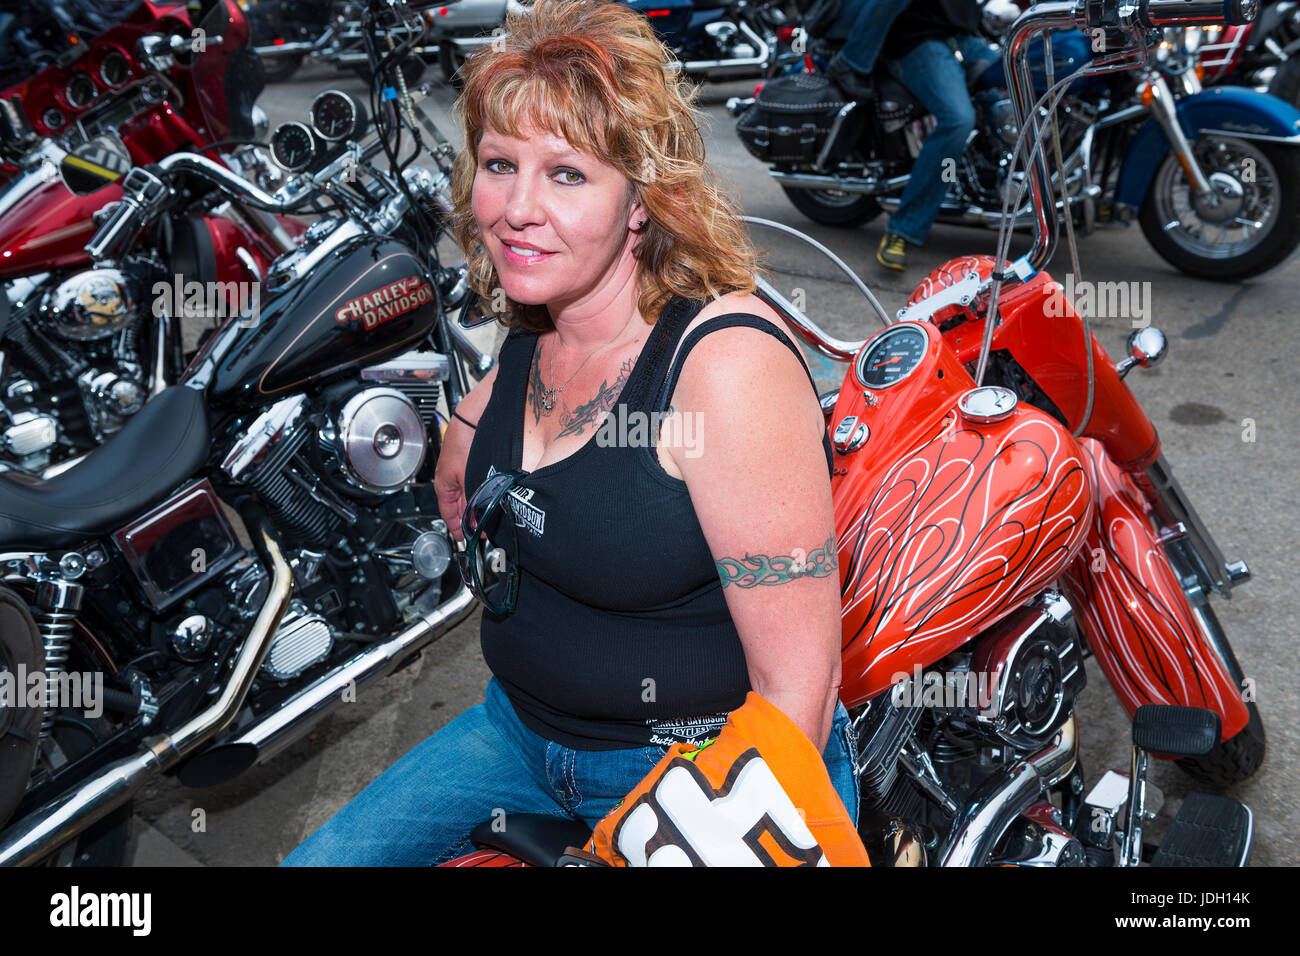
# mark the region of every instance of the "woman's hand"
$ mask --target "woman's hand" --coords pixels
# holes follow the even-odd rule
[[[435,471],[434,484],[440,513],[454,539],[460,542],[464,537],[461,522],[467,503],[467,492],[464,486],[465,471],[469,452],[476,430],[454,415],[447,426]],[[495,366],[489,374],[477,384],[455,409],[458,415],[474,423],[478,421],[487,405],[497,370]]]

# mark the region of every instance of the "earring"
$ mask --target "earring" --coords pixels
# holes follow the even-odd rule
[[[641,220],[637,222],[638,231],[643,230],[647,223],[647,220]]]

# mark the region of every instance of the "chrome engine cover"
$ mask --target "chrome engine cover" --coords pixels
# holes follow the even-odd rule
[[[1080,639],[1069,604],[1057,594],[1048,591],[1006,619],[982,637],[972,659],[971,672],[988,676],[990,697],[988,706],[970,714],[976,723],[1017,748],[1031,748],[1041,745],[1069,719],[1075,699],[1087,683]]]
[[[324,659],[332,648],[333,634],[327,622],[318,615],[310,613],[301,601],[293,600],[273,638],[261,668],[263,674],[277,680],[288,680],[296,677],[310,666]]]
[[[332,423],[321,431],[321,441],[328,456],[352,485],[366,492],[381,494],[396,491],[414,479],[424,461],[426,446],[426,428],[416,404],[400,390],[388,387],[369,387],[356,392],[342,406]]]
[[[125,274],[118,269],[104,268],[77,273],[62,282],[47,294],[38,312],[39,319],[57,335],[69,341],[86,341],[102,339],[112,336],[137,318],[136,306],[130,294],[130,283]]]

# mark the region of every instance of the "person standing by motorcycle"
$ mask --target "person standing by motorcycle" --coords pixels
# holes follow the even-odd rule
[[[752,293],[755,256],[731,202],[713,185],[687,84],[664,68],[666,51],[643,16],[607,0],[539,0],[529,12],[513,15],[497,48],[468,57],[458,107],[465,145],[453,173],[456,238],[468,253],[471,282],[485,302],[504,294],[510,328],[495,369],[456,408],[436,467],[435,488],[452,533],[476,549],[481,529],[500,547],[510,588],[481,589],[483,658],[493,672],[484,703],[470,709],[401,758],[291,854],[285,865],[437,864],[461,853],[475,824],[505,814],[542,813],[596,823],[644,779],[673,744],[713,738],[751,689],[781,710],[817,748],[845,808],[856,818],[855,748],[847,713],[839,701],[841,616],[829,471],[832,455],[812,378],[775,312]],[[659,414],[670,406],[683,428],[659,430]],[[606,415],[628,426],[606,433]]]
[[[883,46],[887,70],[922,102],[938,123],[928,134],[911,168],[910,178],[877,249],[877,262],[888,268],[902,271],[907,265],[907,245],[923,245],[934,222],[975,124],[974,111],[967,84],[997,58],[997,53],[981,36],[987,12],[995,24],[1005,18],[1004,8],[1019,12],[1004,0],[988,4],[989,11],[977,0],[913,0],[895,22]]]

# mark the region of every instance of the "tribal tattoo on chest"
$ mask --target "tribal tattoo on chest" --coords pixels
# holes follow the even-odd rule
[[[545,407],[544,398],[547,388],[542,375],[539,349],[534,356],[529,378],[528,405],[532,412],[535,424],[554,413],[557,408],[562,408],[561,429],[554,438],[558,439],[571,435],[581,435],[590,426],[599,426],[605,414],[612,410],[635,366],[635,356],[628,357],[622,364],[614,382],[604,380],[592,399],[571,409],[562,398],[549,409]]]

